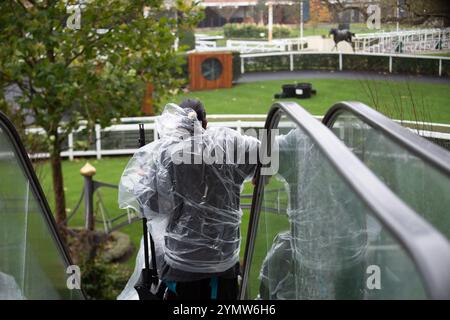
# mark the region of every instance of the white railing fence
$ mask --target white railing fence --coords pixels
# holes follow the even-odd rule
[[[338,70],[342,72],[345,68],[343,57],[347,56],[358,56],[381,57],[388,57],[386,66],[391,74],[393,72],[394,64],[394,59],[412,59],[410,58],[438,61],[438,75],[442,77],[443,69],[442,61],[450,61],[450,57],[438,56],[426,56],[418,55],[396,54],[386,54],[380,53],[376,54],[370,53],[353,53],[331,52],[303,52],[292,51],[288,52],[280,52],[260,53],[242,54],[240,55],[241,61],[241,74],[247,73],[245,67],[248,62],[255,58],[268,57],[274,57],[285,56],[289,57],[290,62],[289,65],[289,71],[296,71],[294,59],[294,56],[311,55],[317,56],[326,55],[334,55],[338,57]]]
[[[205,51],[207,50],[216,48],[216,42],[210,41],[206,41],[196,40],[195,45],[196,45],[196,49],[200,51]]]
[[[407,30],[388,32],[382,32],[367,34],[357,34],[354,38],[355,50],[358,51],[376,53],[411,53],[437,52],[443,49],[450,49],[450,28],[444,29],[429,29]]]
[[[72,160],[76,157],[95,157],[100,160],[103,156],[120,155],[129,155],[134,153],[137,149],[139,133],[138,130],[138,123],[144,123],[144,128],[146,132],[147,143],[158,139],[154,121],[156,117],[136,117],[132,118],[121,118],[120,123],[102,129],[99,125],[95,126],[94,140],[88,148],[84,149],[77,147],[79,141],[85,141],[86,137],[83,133],[84,125],[74,132],[69,135],[62,152],[61,156]],[[245,134],[247,129],[263,129],[265,124],[266,115],[262,114],[232,114],[228,115],[208,115],[208,125],[212,127],[217,126],[231,128]],[[450,125],[446,124],[430,123],[418,123],[424,128],[432,128],[433,131],[425,130],[420,130],[419,134],[425,137],[447,140],[450,140]],[[30,158],[48,158],[49,154],[47,152],[30,154]],[[418,122],[410,121],[404,121],[394,120],[405,126],[415,127]],[[26,133],[44,134],[43,130],[39,128],[29,128]],[[320,121],[322,116],[314,116]],[[417,133],[417,129],[410,129]]]
[[[287,51],[300,50],[305,47],[307,42],[305,39],[297,38],[275,39],[271,41],[257,40],[227,40],[225,46],[218,47],[214,37],[206,38],[197,38],[195,50],[198,51],[215,51],[221,50],[228,51],[226,50],[236,51],[243,53],[270,52],[283,52]]]
[[[389,32],[378,32],[374,33],[358,34],[353,38],[354,46],[356,52],[376,53],[402,53],[411,54],[435,52],[437,53],[450,48],[450,27],[443,29],[426,29],[404,30]],[[303,51],[308,41],[313,41],[311,37],[275,39],[271,41],[263,40],[227,40],[225,46],[217,46],[216,41],[225,37],[221,36],[210,36],[198,34],[196,37],[196,51],[204,51],[231,50],[240,52],[241,54],[250,53],[275,52],[296,51]],[[308,50],[308,51],[318,53],[323,53],[323,50],[315,51]]]

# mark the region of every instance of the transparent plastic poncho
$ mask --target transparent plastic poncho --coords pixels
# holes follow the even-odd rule
[[[197,273],[220,273],[232,267],[239,261],[241,212],[240,205],[240,194],[245,180],[252,177],[256,168],[259,141],[253,137],[243,135],[232,129],[221,127],[214,127],[203,129],[193,110],[181,108],[174,104],[168,104],[161,115],[155,121],[159,139],[139,149],[130,161],[124,171],[119,186],[119,208],[130,208],[143,213],[148,220],[149,231],[155,239],[158,270],[163,260],[174,269]]]

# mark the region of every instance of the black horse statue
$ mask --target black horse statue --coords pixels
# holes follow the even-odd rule
[[[332,28],[329,33],[329,35],[333,35],[333,39],[336,45],[332,48],[337,50],[337,46],[339,42],[344,41],[348,42],[352,47],[352,48],[355,53],[354,43],[353,45],[352,39],[355,35],[355,34],[346,29],[344,30],[339,30],[335,28]]]

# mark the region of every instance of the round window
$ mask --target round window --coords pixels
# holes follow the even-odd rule
[[[218,59],[214,58],[208,58],[202,62],[201,67],[201,71],[203,76],[208,80],[214,80],[218,79],[221,75],[223,70],[222,65],[222,64]]]

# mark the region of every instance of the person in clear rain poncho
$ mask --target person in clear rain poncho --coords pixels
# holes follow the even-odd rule
[[[232,129],[221,127],[207,127],[206,113],[201,101],[194,99],[187,99],[178,106],[174,104],[168,104],[161,115],[155,121],[159,139],[139,149],[130,161],[122,175],[119,187],[119,207],[124,208],[131,208],[139,212],[141,207],[148,221],[149,230],[155,242],[158,273],[169,289],[164,296],[168,299],[237,299],[238,287],[237,279],[239,272],[240,229],[242,213],[240,206],[240,194],[244,181],[253,177],[256,167],[259,142],[256,138],[243,135]],[[143,264],[143,250],[141,241],[141,249],[138,255],[135,273],[118,299],[129,297]]]

